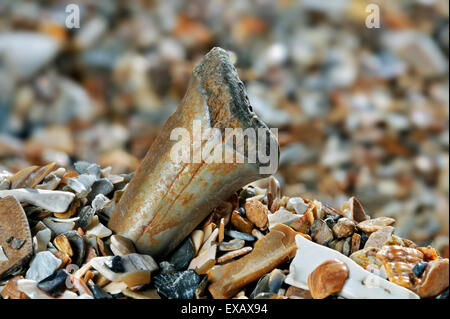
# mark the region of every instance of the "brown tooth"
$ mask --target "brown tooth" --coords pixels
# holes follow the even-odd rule
[[[286,225],[278,224],[266,235],[255,243],[252,252],[237,260],[222,266],[211,269],[208,273],[208,278],[212,283],[209,287],[209,291],[215,299],[224,299],[232,297],[239,292],[241,288],[254,281],[275,268],[290,258],[295,256],[297,248],[295,241],[295,237],[298,233]]]
[[[241,81],[225,50],[215,47],[202,60],[194,70],[187,92],[175,113],[170,116],[128,185],[109,221],[108,227],[116,233],[131,239],[135,244],[138,251],[157,257],[165,256],[172,250],[201,223],[218,203],[227,200],[236,190],[253,181],[266,176],[260,172],[260,167],[265,166],[261,162],[251,163],[174,163],[170,156],[171,150],[177,141],[170,140],[170,134],[174,128],[184,128],[192,134],[192,125],[194,120],[200,120],[203,128],[219,128],[224,136],[224,128],[263,129],[268,137],[266,145],[273,144],[278,149],[276,138],[262,121],[253,113]],[[250,141],[245,149],[255,149],[257,144]],[[239,154],[235,150],[234,154],[245,157],[249,153]]]
[[[24,181],[24,185],[20,186],[22,187],[33,188],[37,185],[55,168],[56,164],[55,162],[51,163],[41,167],[35,171]]]

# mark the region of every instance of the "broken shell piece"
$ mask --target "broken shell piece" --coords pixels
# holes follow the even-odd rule
[[[308,279],[308,286],[312,296],[315,299],[322,299],[340,291],[342,288],[349,274],[349,270],[345,263],[339,260],[335,259],[327,260],[318,266],[309,274]]]
[[[109,221],[108,226],[116,233],[132,239],[138,250],[156,257],[169,254],[187,236],[193,231],[218,203],[224,201],[238,189],[255,180],[267,175],[271,172],[261,174],[260,169],[264,170],[263,162],[249,163],[245,161],[249,153],[256,150],[256,141],[245,139],[243,153],[228,145],[218,144],[225,152],[225,159],[230,155],[237,160],[233,163],[208,163],[204,161],[191,163],[177,163],[171,160],[171,151],[176,142],[170,139],[172,129],[182,127],[192,132],[194,120],[199,120],[203,128],[218,128],[221,132],[225,128],[259,129],[258,135],[264,133],[266,144],[279,148],[275,136],[261,120],[252,111],[242,83],[239,79],[227,52],[219,48],[213,48],[201,61],[195,69],[184,99],[176,111],[167,121],[149,150],[126,189]],[[197,154],[199,145],[193,144],[193,154]]]
[[[316,220],[315,220],[311,228],[311,237],[313,241],[318,243],[318,244],[322,245],[326,244],[330,242],[334,239],[332,231],[324,221],[320,219]]]
[[[253,229],[251,234],[255,237],[256,237],[258,241],[260,239],[265,236],[264,235],[261,231],[260,231],[257,229]]]
[[[83,294],[79,296],[75,293],[71,291],[67,290],[59,297],[57,298],[52,297],[37,287],[37,282],[33,280],[25,279],[20,279],[17,283],[18,289],[23,292],[31,299],[92,299],[90,295]]]
[[[352,254],[357,251],[360,250],[361,242],[361,236],[359,234],[355,233],[354,233],[351,238],[351,245],[350,254]]]
[[[0,279],[1,279],[21,269],[28,261],[31,257],[33,252],[31,233],[26,215],[20,203],[13,197],[7,197],[0,200]],[[19,238],[26,240],[19,249],[15,249],[10,245],[4,245],[10,239]]]
[[[49,218],[45,218],[41,221],[57,236],[67,232],[73,230],[75,226],[75,222],[66,222],[68,221],[62,222],[56,222],[52,220],[54,219]]]
[[[378,248],[372,247],[368,247],[370,248],[365,248],[357,251],[350,255],[350,259],[354,261],[359,265],[365,269],[366,269],[371,265],[372,270],[373,268],[377,269],[381,267],[382,266],[382,262],[376,256],[376,255],[379,250]]]
[[[395,221],[393,218],[385,217],[379,217],[377,218],[368,220],[361,222],[357,224],[357,228],[368,234],[372,233],[379,230],[384,227],[389,226],[395,223]]]
[[[135,253],[135,248],[131,240],[122,236],[118,235],[113,235],[110,237],[111,243],[110,248],[112,252],[116,255],[123,256],[128,254]]]
[[[33,243],[34,253],[36,254],[39,252],[47,250],[47,246],[49,243],[51,239],[51,231],[50,229],[46,227],[44,223],[40,222],[45,228],[37,232],[35,236],[33,238]]]
[[[54,256],[50,251],[44,251],[37,254],[36,255],[31,262],[30,267],[27,271],[25,277],[27,279],[36,280],[34,281],[38,282],[46,278],[55,272],[61,264],[61,260]]]
[[[259,201],[251,200],[247,200],[244,207],[245,209],[246,215],[249,220],[259,228],[265,228],[268,222],[268,216],[269,212],[266,206],[260,202]]]
[[[237,260],[222,266],[212,269],[208,273],[209,280],[213,283],[208,288],[214,298],[219,299],[232,297],[243,287],[259,278],[293,256],[294,256],[296,249],[294,237],[297,233],[287,226],[279,224],[274,227],[266,236],[256,242],[252,252]]]
[[[283,208],[280,208],[279,210],[274,213],[269,215],[268,218],[269,225],[269,229],[272,229],[275,225],[279,224],[283,224],[288,225],[293,222],[297,220],[301,215],[294,214],[287,210]]]
[[[216,256],[217,246],[218,245],[214,244],[207,249],[198,255],[198,256],[191,260],[190,265],[189,263],[188,269],[192,269],[196,271],[196,273],[201,274],[206,274],[209,269],[216,264]]]
[[[142,255],[134,253],[121,257],[121,261],[125,272],[118,273],[111,270],[107,265],[111,262],[114,257],[109,256],[105,257],[97,257],[90,260],[89,264],[110,281],[122,281],[126,283],[129,288],[141,284],[147,284],[150,280],[150,274],[158,269],[158,266],[151,256],[147,255]]]
[[[231,251],[239,249],[245,246],[245,241],[241,239],[233,239],[228,242],[224,242],[220,243],[219,247],[218,247],[220,251]]]
[[[349,276],[338,294],[345,298],[352,299],[359,298],[364,299],[369,298],[380,299],[391,298],[404,298],[417,299],[420,297],[411,291],[372,274],[361,267],[351,259],[334,250],[324,246],[319,245],[301,236],[296,236],[295,238],[298,249],[295,258],[290,264],[289,273],[285,281],[288,284],[304,289],[308,289],[308,276],[317,266],[326,261],[332,259],[336,259],[345,263],[349,270]]]
[[[295,214],[303,215],[306,211],[308,207],[308,204],[300,197],[293,197],[289,199],[285,208],[291,211],[295,211],[297,213]]]
[[[394,227],[388,226],[386,226],[371,234],[365,244],[364,248],[372,247],[381,248],[387,243],[391,241],[392,239],[392,235],[394,231]]]
[[[345,202],[341,205],[341,210],[344,216],[345,217],[350,218],[348,219],[353,220],[357,223],[370,219],[370,218],[365,212],[360,202],[353,196],[347,201]]]
[[[1,297],[4,299],[28,299],[28,297],[22,291],[18,290],[17,285],[17,281],[21,279],[25,279],[21,276],[16,276],[12,278],[11,278],[1,292]]]
[[[73,255],[73,251],[69,241],[65,235],[61,234],[62,235],[58,235],[54,240],[53,243],[58,250],[65,253],[69,256],[72,257]]]
[[[252,247],[245,247],[243,248],[229,252],[223,255],[217,259],[218,264],[219,263],[222,263],[232,259],[246,254],[252,251]]]
[[[21,189],[4,190],[0,190],[0,199],[9,196],[13,196],[20,202],[25,202],[42,208],[49,211],[54,212],[65,212],[76,195],[72,193],[64,191],[55,191],[43,190],[27,188],[19,188]]]
[[[201,230],[196,230],[191,233],[191,238],[194,245],[195,253],[196,254],[197,254],[203,242],[204,234],[205,233]]]
[[[99,238],[109,237],[112,233],[112,231],[105,226],[101,223],[100,223],[97,215],[96,215],[92,217],[91,222],[86,231],[86,235],[89,236],[95,236]]]

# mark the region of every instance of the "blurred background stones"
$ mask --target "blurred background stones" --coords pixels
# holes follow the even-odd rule
[[[215,45],[229,50],[255,111],[269,126],[278,128],[281,148],[280,167],[277,176],[285,195],[319,200],[337,208],[352,195],[357,197],[371,216],[387,216],[396,218],[396,234],[422,244],[433,244],[444,257],[448,257],[449,193],[449,88],[448,68],[449,40],[449,4],[447,0],[383,1],[347,0],[331,1],[207,0],[179,1],[44,1],[40,2],[5,0],[0,3],[0,175],[17,171],[30,165],[42,165],[52,162],[68,169],[78,160],[95,162],[104,167],[111,166],[113,175],[134,171],[162,125],[183,97],[193,66]],[[70,3],[79,4],[81,16],[80,29],[65,28],[65,6]],[[365,28],[368,3],[380,4],[381,29]]]

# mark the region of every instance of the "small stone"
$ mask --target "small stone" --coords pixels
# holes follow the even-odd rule
[[[352,235],[351,242],[351,249],[350,254],[352,254],[360,249],[361,243],[361,236],[359,234],[355,233]]]
[[[319,220],[315,220],[311,228],[311,237],[313,241],[321,245],[327,244],[328,243],[334,239],[332,230],[331,230],[323,220],[317,219]]]
[[[165,274],[158,274],[154,279],[154,284],[158,291],[158,293],[168,298],[175,299],[190,299],[194,298],[195,292],[201,282],[201,277],[192,269],[185,270],[187,271]]]
[[[355,221],[357,223],[365,221],[371,218],[365,213],[365,212],[361,204],[356,198],[352,196],[347,202],[344,202],[341,206],[341,210],[343,213],[343,215],[351,220]]]
[[[0,246],[0,261],[4,262],[9,261],[9,259],[4,252],[3,248],[4,247]]]
[[[223,255],[217,259],[218,264],[219,263],[223,263],[224,262],[232,259],[246,254],[252,251],[252,247],[245,247],[240,249],[232,251],[231,251]]]
[[[95,299],[113,299],[113,297],[108,293],[103,290],[100,286],[96,285],[92,285],[89,287],[94,296]]]
[[[42,290],[48,293],[53,297],[57,297],[61,295],[65,291],[67,287],[66,284],[66,280],[68,276],[67,272],[64,270],[59,270],[46,278],[38,282],[37,287]]]
[[[254,200],[247,200],[244,207],[248,219],[259,228],[264,228],[267,226],[268,222],[268,217],[269,211],[266,206],[261,203],[261,202]]]
[[[82,263],[85,255],[86,247],[84,239],[82,235],[81,235],[76,231],[71,231],[64,233],[64,235],[68,240],[72,249],[73,253],[72,259],[72,263],[77,264],[75,265],[81,266]]]
[[[177,271],[184,270],[187,268],[192,258],[194,257],[195,253],[195,249],[192,241],[188,236],[188,238],[184,240],[180,246],[175,251],[171,256],[168,261],[172,264],[173,264],[175,268]]]
[[[255,239],[255,237],[251,235],[237,231],[233,230],[225,230],[225,234],[233,238],[237,239],[241,239],[247,241],[254,241]]]
[[[285,296],[289,298],[290,299],[313,299],[309,290],[298,288],[294,286],[289,286],[289,287],[286,291]]]
[[[110,248],[114,255],[122,256],[136,252],[133,242],[127,238],[120,235],[113,235],[110,237],[111,243]]]
[[[204,250],[199,252],[198,256],[191,260],[189,264],[188,269],[191,269],[196,271],[196,273],[202,275],[202,274],[206,274],[209,269],[214,266],[216,262],[216,258],[217,246],[214,242],[213,244],[208,247],[208,248]]]
[[[308,286],[311,294],[314,299],[322,299],[340,291],[342,288],[349,274],[349,270],[346,264],[336,259],[328,260],[319,265],[308,277]]]
[[[60,222],[56,222],[50,218],[43,218],[42,222],[57,236],[61,234],[65,233],[74,229],[75,225],[75,222],[63,222],[65,223]]]
[[[388,226],[385,227],[371,234],[365,244],[364,248],[372,247],[381,248],[388,242],[392,240],[392,235],[394,231],[394,227]]]
[[[102,238],[110,236],[113,232],[101,223],[100,222],[97,215],[96,215],[92,217],[91,222],[86,231],[86,235],[91,236],[95,236],[99,238]]]
[[[102,194],[97,194],[99,195],[96,195],[91,204],[91,205],[95,212],[100,211],[103,209],[110,200],[109,198]]]
[[[289,199],[285,208],[291,211],[294,210],[296,214],[302,215],[303,214],[307,211],[308,205],[301,197],[293,197]]]
[[[0,294],[3,299],[28,299],[28,297],[22,292],[17,288],[17,281],[21,279],[25,279],[21,276],[15,276],[9,280],[7,284],[3,289]]]
[[[449,287],[449,259],[443,259],[433,260],[428,263],[428,267],[423,275],[422,281],[416,289],[418,295],[422,298],[428,298],[436,296],[440,294]]]
[[[334,235],[338,238],[340,238],[352,236],[356,229],[356,226],[354,222],[348,218],[345,217],[341,218],[337,221],[336,225],[334,225],[332,230],[333,230]]]
[[[239,249],[245,246],[245,241],[241,239],[233,239],[228,242],[224,242],[220,243],[218,247],[220,251],[231,251]]]
[[[374,247],[368,247],[370,248],[365,248],[357,251],[352,254],[348,257],[365,269],[372,265],[373,265],[377,266],[374,268],[379,268],[382,266],[382,262],[376,257],[376,255],[379,249]]]
[[[297,220],[301,215],[294,214],[291,212],[283,208],[280,208],[279,210],[274,213],[269,215],[268,217],[269,223],[269,229],[272,229],[275,225],[280,224],[284,224],[288,225],[293,222]]]
[[[69,241],[65,235],[61,234],[62,235],[58,235],[54,240],[53,243],[58,250],[65,253],[69,256],[72,257],[73,255],[73,251]]]
[[[332,229],[337,222],[341,216],[337,215],[329,215],[331,216],[327,216],[324,220],[327,224],[330,229]]]
[[[346,255],[344,256],[349,256],[351,251],[352,237],[347,237],[344,241],[342,249],[342,254]]]
[[[107,264],[105,261],[105,265],[112,271],[116,273],[121,273],[125,272],[125,269],[122,263],[122,258],[119,256],[114,256],[110,261],[109,259]]]
[[[200,249],[203,242],[204,234],[205,233],[201,230],[194,230],[191,234],[191,239],[193,243],[195,251],[195,254],[197,254]]]
[[[51,231],[50,229],[46,227],[44,223],[40,221],[37,225],[42,224],[42,230],[39,230],[33,238],[33,248],[35,253],[36,253],[47,250],[47,247],[51,239]]]
[[[424,262],[419,262],[413,267],[412,271],[416,277],[420,278],[428,265],[428,263]]]
[[[368,234],[372,233],[379,230],[384,227],[389,226],[395,223],[395,219],[387,217],[380,217],[373,219],[364,221],[357,224],[357,228]]]
[[[77,221],[75,225],[76,229],[80,228],[84,231],[86,231],[91,222],[91,220],[95,214],[95,210],[91,207],[90,206],[86,206],[82,208],[79,214],[80,219]]]
[[[97,180],[92,184],[91,191],[88,195],[88,201],[91,202],[93,201],[95,197],[99,194],[107,195],[113,191],[114,190],[114,186],[109,180],[105,178],[100,178],[102,179]]]
[[[44,251],[37,254],[31,262],[30,267],[26,273],[25,278],[28,279],[33,280],[38,282],[46,278],[55,272],[61,264],[61,260],[54,256],[50,251]]]
[[[12,248],[17,250],[19,249],[25,244],[26,240],[22,238],[15,238],[13,239],[11,244]]]
[[[250,234],[254,226],[252,222],[246,218],[242,217],[240,214],[235,211],[232,212],[231,221],[232,225],[239,231]]]

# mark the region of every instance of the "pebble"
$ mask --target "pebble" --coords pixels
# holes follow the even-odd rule
[[[174,251],[168,260],[171,264],[173,264],[175,268],[177,271],[184,270],[187,268],[191,260],[194,256],[195,254],[195,249],[192,241],[188,236],[188,238],[184,240],[180,246]]]
[[[33,238],[33,248],[35,253],[36,253],[47,250],[47,247],[51,239],[51,230],[45,226],[46,225],[41,222],[39,222],[43,225],[44,229],[40,230],[36,234]]]
[[[154,277],[154,284],[157,289],[158,293],[168,298],[173,299],[193,299],[195,292],[197,288],[201,282],[201,278],[193,269],[189,269],[182,272],[178,272],[166,274],[159,274]]]
[[[103,290],[100,286],[96,285],[92,285],[89,287],[94,296],[95,299],[113,299],[113,297],[108,293]]]
[[[64,270],[60,270],[56,272],[38,282],[37,287],[42,290],[48,293],[53,297],[57,297],[63,294],[67,287],[66,284],[66,280],[68,276],[67,272]]]
[[[368,234],[370,234],[374,232],[379,230],[384,227],[389,226],[395,223],[395,221],[393,218],[385,217],[380,217],[373,219],[364,221],[357,224],[357,228]]]
[[[245,246],[245,241],[241,239],[233,239],[228,242],[224,242],[220,243],[218,247],[220,251],[231,251],[235,250],[240,249]]]
[[[37,287],[37,282],[33,280],[25,279],[20,279],[17,283],[18,289],[23,292],[31,299],[55,299]],[[83,294],[79,296],[75,293],[69,290],[65,290],[64,293],[57,299],[92,299],[90,295]]]
[[[356,222],[357,223],[370,219],[370,217],[365,213],[364,209],[359,201],[353,196],[348,200],[348,201],[343,203],[341,206],[341,210],[344,216]]]
[[[295,258],[291,262],[288,275],[285,281],[288,284],[303,289],[309,289],[308,282],[308,277],[319,265],[328,260],[336,259],[344,263],[348,269],[350,274],[342,288],[338,293],[339,296],[350,299],[368,299],[403,298],[418,299],[419,296],[407,289],[376,276],[377,281],[377,285],[368,285],[375,276],[364,269],[351,259],[334,250],[315,243],[301,236],[295,236],[297,250]]]
[[[347,237],[344,241],[342,249],[342,254],[346,255],[344,256],[349,256],[351,252],[352,238],[353,237]]]
[[[110,194],[114,189],[114,185],[107,179],[106,178],[102,178],[97,180],[92,184],[91,189],[87,197],[89,202],[92,202],[98,194],[106,195]]]
[[[214,242],[213,244],[203,251],[200,252],[195,258],[191,260],[189,264],[188,269],[192,269],[196,271],[196,273],[201,274],[206,274],[210,268],[214,266],[216,263],[216,258],[217,246]]]
[[[314,299],[323,299],[335,293],[340,292],[349,274],[349,270],[345,263],[341,261],[336,259],[331,260],[327,260],[322,263],[318,266],[309,274],[308,279],[308,284],[309,290],[311,294]]]
[[[43,223],[52,231],[54,235],[58,236],[59,235],[67,232],[73,230],[75,226],[75,222],[68,222],[70,223],[64,222],[56,222],[52,219],[48,217],[42,220]]]
[[[44,190],[36,189],[18,188],[20,189],[4,190],[0,190],[0,199],[9,196],[13,196],[19,201],[28,203],[42,208],[49,211],[54,212],[65,212],[68,208],[70,204],[73,200],[75,196],[73,193],[64,191]]]
[[[392,240],[392,235],[394,231],[394,227],[390,226],[386,226],[371,234],[366,242],[364,246],[364,248],[372,247],[381,248],[387,243]]]
[[[322,220],[318,219],[319,220],[315,220],[311,228],[311,237],[314,242],[316,242],[321,245],[325,245],[332,241],[334,239],[332,230],[330,229],[326,223]]]
[[[99,238],[104,238],[110,236],[113,232],[101,223],[100,222],[97,215],[95,215],[91,218],[91,222],[90,224],[86,230],[86,235],[89,236],[95,236]]]
[[[31,262],[30,267],[27,271],[25,277],[27,279],[33,280],[38,282],[46,278],[55,272],[61,264],[61,260],[54,256],[51,252],[47,251],[43,251],[36,254],[35,258]]]
[[[440,294],[449,287],[449,259],[443,259],[433,260],[428,263],[428,267],[423,275],[422,281],[416,289],[418,295],[422,298],[427,298],[434,297]]]
[[[120,235],[113,235],[110,237],[111,243],[110,248],[114,255],[122,256],[127,255],[132,253],[136,253],[136,251],[133,242],[127,238]]]
[[[241,239],[245,241],[254,241],[255,239],[255,237],[246,233],[238,232],[240,231],[230,230],[225,230],[225,235],[229,236],[236,239]]]
[[[283,208],[280,208],[279,210],[274,213],[269,215],[268,218],[269,226],[269,230],[271,229],[278,224],[284,224],[288,225],[293,222],[297,220],[301,215],[291,213],[291,212]]]
[[[289,298],[290,299],[313,299],[309,290],[298,288],[294,286],[289,286],[289,287],[286,291],[285,296]]]
[[[247,218],[257,227],[260,228],[264,228],[267,226],[268,222],[268,217],[269,211],[267,207],[265,205],[258,201],[254,200],[247,200],[244,206]]]
[[[416,277],[420,278],[427,267],[429,265],[425,262],[419,262],[413,267],[412,271]]]
[[[244,233],[251,234],[252,229],[254,228],[254,224],[249,220],[248,219],[241,216],[237,211],[233,211],[231,217],[231,224],[239,231]]]
[[[296,214],[297,214],[301,215],[305,213],[308,207],[308,204],[300,197],[292,197],[291,199],[290,197],[285,208],[291,211],[293,211],[294,210]]]
[[[58,250],[65,253],[66,254],[71,257],[73,256],[73,251],[69,241],[65,235],[62,234],[55,237],[53,243]]]
[[[217,262],[220,263],[222,263],[232,259],[246,254],[252,251],[252,247],[245,247],[243,248],[231,251],[225,254],[218,258],[217,257]]]
[[[81,235],[76,231],[68,231],[70,232],[65,232],[64,235],[68,240],[72,249],[73,253],[72,259],[72,263],[77,264],[75,265],[81,266],[82,263],[85,255],[86,249],[86,247],[84,239],[82,235]]]
[[[351,247],[350,254],[352,254],[357,251],[360,250],[361,244],[361,236],[359,234],[355,233],[354,233],[351,238]]]
[[[23,276],[16,276],[8,280],[8,282],[1,292],[0,296],[4,299],[28,299],[28,297],[22,292],[17,288],[17,281],[21,279],[24,279]]]
[[[356,229],[356,225],[355,224],[351,219],[344,217],[339,219],[332,229],[334,234],[337,238],[342,238],[352,236]]]

